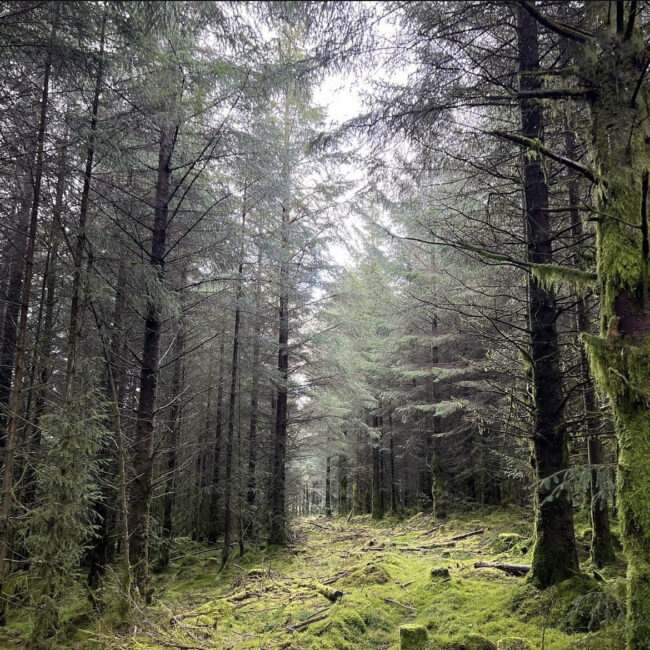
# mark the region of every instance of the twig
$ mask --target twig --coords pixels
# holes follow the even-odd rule
[[[380,597],[386,602],[398,605],[406,609],[413,611],[415,611],[415,608],[409,605],[407,605],[398,601],[385,597]]]
[[[349,570],[344,570],[331,577],[321,581],[323,585],[327,585],[332,584],[340,579],[349,575]]]
[[[307,626],[313,623],[327,618],[327,614],[322,614],[322,615],[309,618],[301,622],[287,627],[286,629],[287,633],[290,633],[297,630]]]
[[[484,533],[486,529],[482,528],[483,529],[479,529],[463,534],[452,537],[449,541],[458,541],[466,538]]]
[[[330,626],[332,622],[330,619],[321,629],[315,632],[315,636],[322,636],[324,633]]]

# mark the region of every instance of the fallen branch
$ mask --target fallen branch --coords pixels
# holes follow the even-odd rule
[[[332,622],[330,619],[322,628],[315,632],[315,636],[322,636],[327,629],[331,626]]]
[[[479,529],[463,534],[455,536],[451,538],[450,537],[450,541],[457,541],[462,540],[466,538],[484,533],[486,529],[484,527],[483,529]]]
[[[395,604],[412,611],[415,611],[415,608],[409,605],[407,605],[398,601],[385,597],[382,596],[382,598],[385,602]]]
[[[287,627],[286,629],[287,633],[289,633],[307,626],[313,623],[323,620],[328,617],[326,613],[321,615],[312,617],[307,619],[303,621]]]
[[[327,585],[332,584],[340,579],[349,575],[349,570],[344,570],[331,577],[321,581],[323,585]]]
[[[490,562],[474,562],[474,568],[492,568],[500,570],[510,575],[517,576],[523,576],[531,569],[530,565],[524,564],[510,564]]]

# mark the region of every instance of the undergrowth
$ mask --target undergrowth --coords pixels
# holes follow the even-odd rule
[[[528,564],[532,547],[532,522],[526,512],[498,509],[478,511],[435,523],[423,513],[405,520],[389,519],[377,523],[364,516],[347,519],[317,517],[295,521],[293,543],[288,549],[251,548],[242,556],[235,556],[223,573],[219,569],[220,549],[208,550],[188,540],[175,540],[171,563],[166,570],[154,575],[154,605],[134,610],[128,623],[120,618],[114,574],[109,572],[105,582],[102,615],[93,614],[81,589],[67,604],[68,634],[61,647],[71,649],[160,650],[164,648],[199,649],[399,649],[399,626],[409,623],[426,627],[430,649],[449,650],[604,648],[621,648],[624,593],[624,565],[617,565],[592,576],[589,572],[541,593],[521,579],[491,568],[474,569],[477,560]],[[17,611],[0,638],[0,648],[20,646],[29,635],[31,613]],[[476,530],[484,531],[453,542],[452,537]]]

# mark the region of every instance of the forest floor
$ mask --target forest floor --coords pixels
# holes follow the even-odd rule
[[[394,649],[399,648],[399,626],[414,623],[427,627],[431,650],[505,650],[585,648],[594,650],[622,648],[625,565],[620,563],[595,574],[584,564],[585,574],[541,593],[524,580],[492,568],[474,568],[474,561],[530,563],[532,523],[529,513],[512,509],[483,510],[452,517],[434,525],[426,515],[372,522],[368,517],[338,518],[313,517],[295,521],[293,541],[289,549],[250,550],[234,559],[225,571],[219,572],[220,553],[186,540],[177,540],[168,569],[155,575],[154,605],[134,612],[132,623],[121,622],[107,592],[103,616],[89,616],[87,598],[81,596],[67,608],[67,635],[60,648],[108,648],[117,650],[190,649]],[[13,619],[0,637],[0,648],[20,647],[29,631],[27,613]],[[577,526],[582,558],[586,563],[589,530]],[[452,539],[473,532],[463,539]]]

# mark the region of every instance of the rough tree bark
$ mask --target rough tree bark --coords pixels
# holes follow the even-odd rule
[[[217,392],[217,399],[215,419],[215,431],[213,461],[213,468],[209,512],[208,540],[212,542],[216,541],[221,532],[221,519],[219,510],[220,494],[220,473],[223,420],[223,399],[224,371],[225,367],[224,358],[225,342],[222,336],[219,351],[219,364]]]
[[[155,275],[155,284],[147,298],[144,336],[139,387],[139,398],[136,415],[132,465],[134,474],[131,486],[129,516],[130,552],[133,569],[134,586],[146,601],[151,600],[148,585],[148,548],[149,528],[148,523],[152,490],[153,453],[154,449],[154,420],[156,408],[160,353],[160,342],[163,318],[161,311],[165,263],[167,248],[168,214],[172,169],[171,160],[175,139],[174,128],[164,127],[160,135],[155,201],[155,212],[149,261],[152,270]]]
[[[650,293],[649,289],[650,247],[647,204],[650,168],[650,93],[647,82],[648,56],[634,3],[617,2],[617,25],[612,34],[601,30],[600,43],[585,41],[584,48],[591,58],[588,78],[593,80],[593,91],[590,103],[592,127],[592,154],[598,174],[597,201],[599,220],[597,224],[597,267],[600,284],[600,337],[585,336],[591,369],[599,384],[610,397],[614,412],[619,446],[618,469],[618,509],[624,550],[628,561],[628,649],[650,649],[650,464]],[[594,7],[594,27],[602,27],[602,18]],[[625,4],[630,9],[625,20]]]
[[[172,401],[169,420],[169,431],[166,472],[167,474],[165,492],[163,503],[162,532],[167,541],[161,545],[161,552],[158,563],[163,567],[169,564],[169,552],[171,541],[173,537],[173,515],[175,496],[178,448],[181,432],[184,379],[185,322],[183,301],[181,296],[181,311],[173,352],[175,360],[172,381]],[[185,287],[187,278],[187,268],[184,267],[181,274],[181,287]]]
[[[592,528],[592,537],[590,551],[591,561],[598,569],[615,560],[615,556],[612,541],[607,499],[603,496],[599,483],[599,469],[603,462],[603,449],[598,433],[599,416],[595,388],[590,376],[587,355],[584,346],[580,346],[580,370],[583,387],[583,403],[585,415],[585,430],[587,437],[587,454],[590,477],[589,493],[590,497],[590,513]],[[567,186],[572,234],[575,246],[579,247],[584,237],[584,231],[579,212],[580,199],[578,182],[576,173],[568,169]],[[591,331],[586,300],[579,292],[576,296],[576,320],[579,333]],[[571,124],[565,113],[564,130],[564,145],[567,156],[574,158],[577,150],[577,140]],[[582,267],[580,257],[576,252],[573,262],[577,269]]]
[[[534,416],[533,450],[532,459],[536,480],[536,535],[530,579],[536,585],[543,588],[566,579],[579,570],[574,532],[571,500],[567,491],[554,485],[550,477],[556,477],[563,481],[563,472],[568,468],[568,451],[563,418],[564,398],[559,367],[559,352],[556,326],[558,311],[553,290],[543,285],[532,273],[529,277],[529,306],[530,354],[532,361]],[[540,156],[526,156],[523,165],[526,240],[528,245],[528,262],[546,265],[552,261],[552,243],[548,207],[548,190]],[[537,22],[524,8],[520,7],[518,13],[518,39],[520,82],[521,91],[537,90],[542,83],[538,76],[525,74],[539,69]],[[533,98],[522,98],[519,103],[523,137],[543,141],[543,110],[540,100]]]

